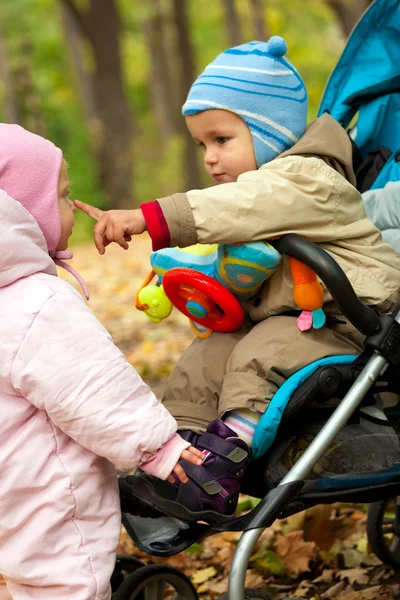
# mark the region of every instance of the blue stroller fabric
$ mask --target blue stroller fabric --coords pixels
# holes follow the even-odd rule
[[[363,157],[369,152],[380,146],[388,148],[393,154],[374,183],[373,188],[382,188],[389,181],[400,180],[400,155],[396,156],[400,150],[400,6],[399,0],[376,0],[366,12],[353,31],[340,58],[327,83],[320,106],[318,115],[328,112],[347,129],[357,112],[357,122],[351,134]]]
[[[303,368],[291,376],[277,391],[273,397],[267,409],[257,425],[252,442],[252,460],[259,458],[270,448],[275,438],[285,409],[294,392],[320,367],[330,365],[351,364],[359,355],[337,355],[317,360]]]

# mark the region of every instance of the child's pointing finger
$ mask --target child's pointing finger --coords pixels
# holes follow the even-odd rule
[[[100,209],[92,206],[84,202],[78,200],[74,200],[74,206],[82,211],[89,216],[97,221],[99,220],[104,213],[105,212]]]

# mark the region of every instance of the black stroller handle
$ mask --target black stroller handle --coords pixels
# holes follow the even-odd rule
[[[380,329],[380,316],[360,301],[346,275],[340,266],[325,250],[295,234],[291,233],[270,242],[280,253],[299,260],[314,271],[327,287],[333,299],[345,317],[362,333],[369,336]]]

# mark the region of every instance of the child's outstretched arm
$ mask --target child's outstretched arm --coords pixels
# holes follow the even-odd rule
[[[181,457],[195,464],[202,464],[202,455],[176,433],[177,427],[176,421],[154,395],[114,344],[110,336],[88,308],[75,290],[63,288],[53,293],[44,285],[43,292],[49,296],[40,311],[32,316],[32,323],[16,354],[11,371],[11,382],[15,390],[43,412],[44,421],[48,417],[51,423],[58,427],[78,443],[98,455],[107,458],[120,470],[131,470],[147,462],[156,477],[165,479],[173,472],[185,482],[185,476],[178,462]],[[166,452],[156,452],[166,445]]]
[[[80,202],[75,205],[99,221],[95,227],[95,243],[102,254],[100,236],[108,243],[113,240],[121,245],[121,232],[128,236],[148,230],[153,242],[153,251],[168,246],[185,247],[196,244],[230,244],[263,240],[282,236],[287,233],[295,233],[315,243],[334,241],[344,235],[343,228],[349,223],[366,218],[359,192],[343,177],[320,159],[312,157],[308,158],[296,156],[275,160],[258,170],[242,174],[236,182],[222,184],[201,190],[191,190],[185,194],[179,193],[141,205],[140,209],[133,211],[113,211],[103,212],[88,206],[82,207]],[[113,219],[118,226],[111,227]],[[341,219],[336,216],[340,213]]]
[[[95,244],[100,254],[105,254],[105,247],[114,241],[120,245],[123,249],[128,249],[128,243],[133,235],[142,234],[146,229],[146,223],[141,209],[125,210],[115,210],[105,211],[75,199],[73,204],[78,208],[97,221],[93,233]]]

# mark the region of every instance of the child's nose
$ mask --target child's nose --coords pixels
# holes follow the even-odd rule
[[[204,162],[206,165],[210,165],[214,164],[218,161],[216,153],[214,150],[215,149],[207,149],[205,152],[204,158]]]

